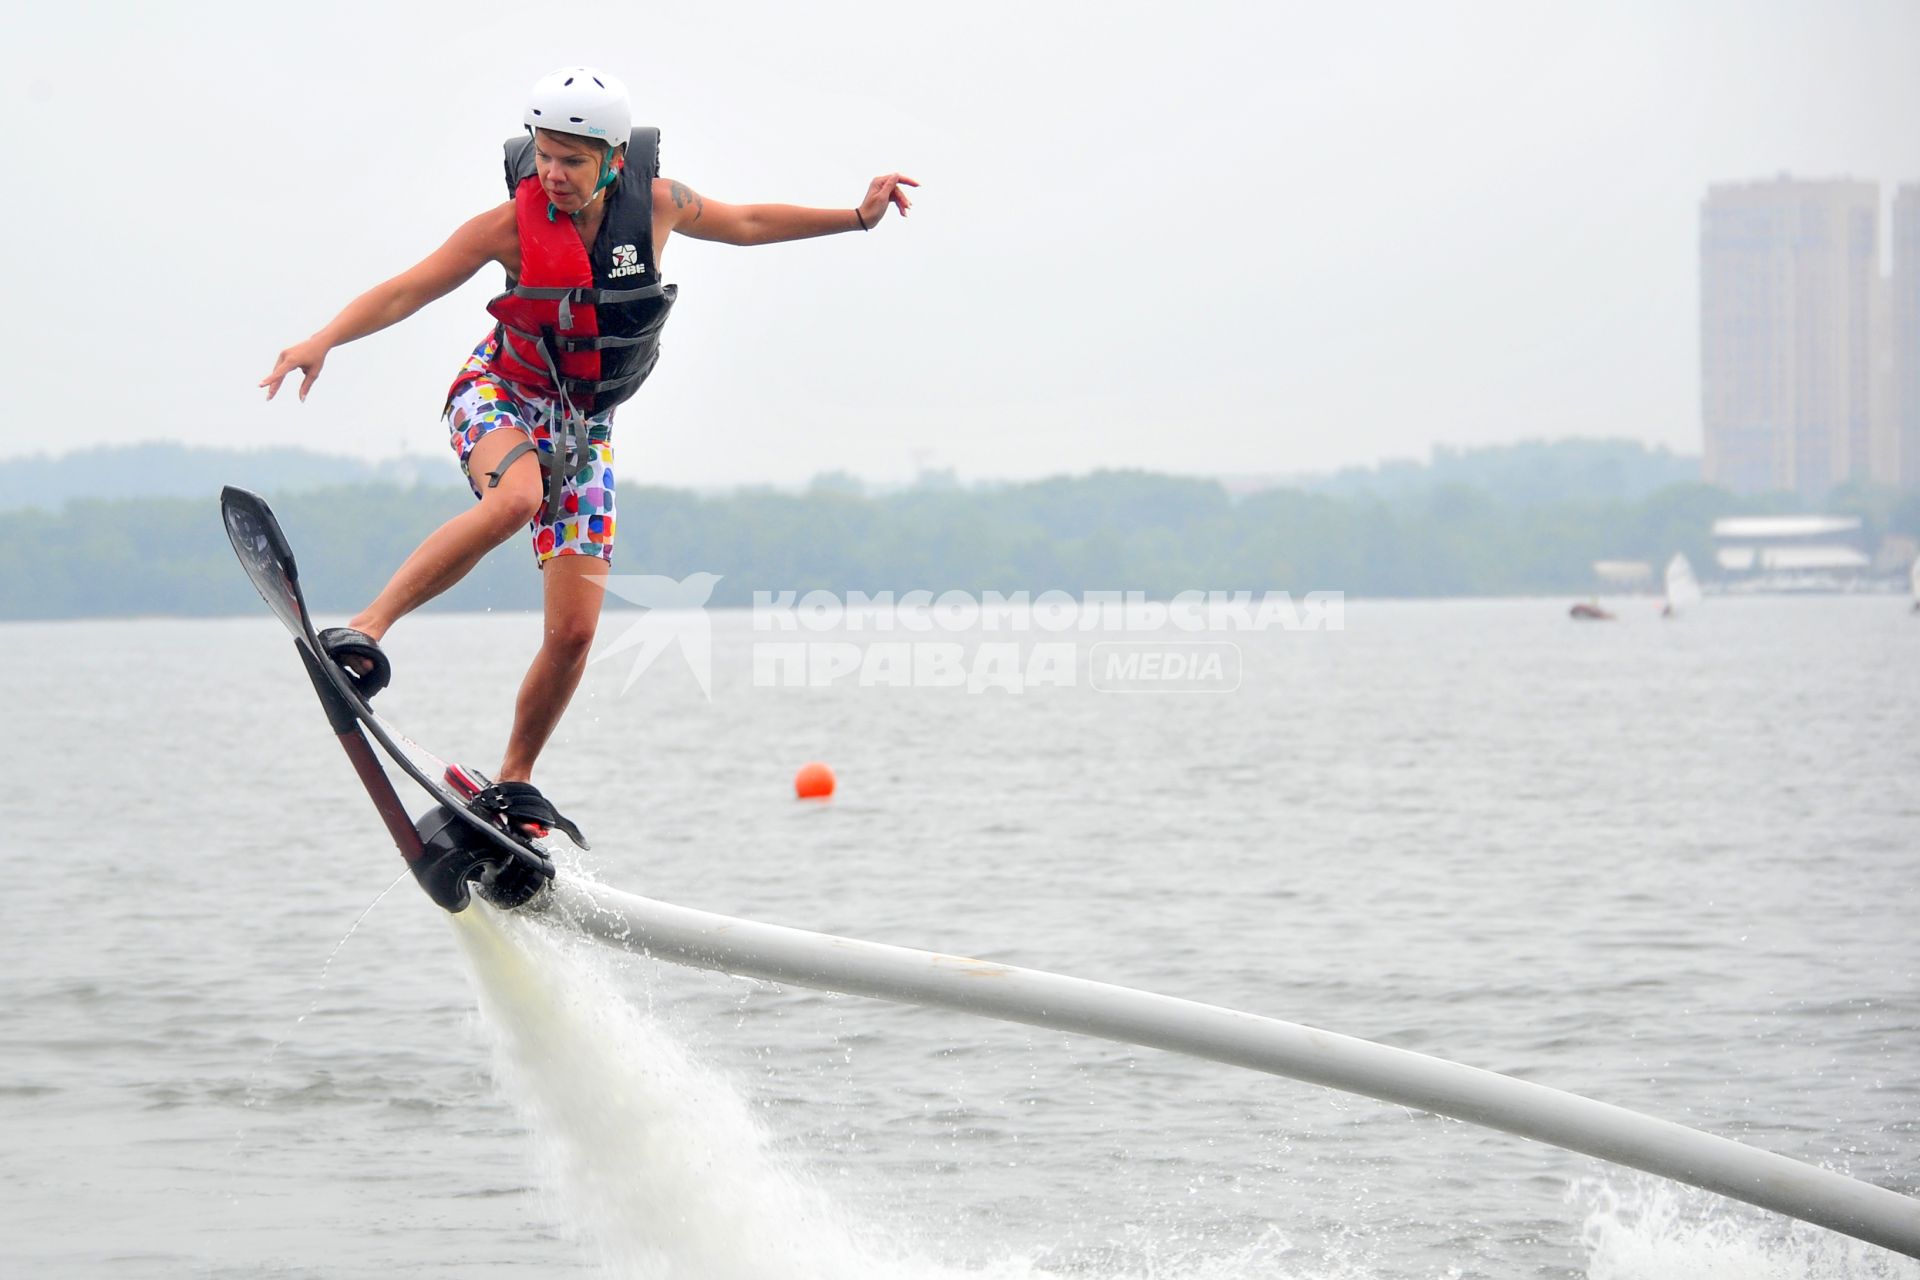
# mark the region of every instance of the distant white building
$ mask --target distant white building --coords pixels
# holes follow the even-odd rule
[[[1848,586],[1871,570],[1872,558],[1863,547],[1864,532],[1858,517],[1803,515],[1774,517],[1736,517],[1717,520],[1713,526],[1715,560],[1731,589],[1834,590]]]

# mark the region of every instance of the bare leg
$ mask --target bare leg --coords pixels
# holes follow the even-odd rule
[[[556,727],[584,672],[605,594],[602,581],[610,570],[607,561],[591,555],[562,555],[548,560],[544,568],[544,641],[519,690],[512,733],[497,776],[500,781],[529,781],[536,758]]]
[[[527,438],[523,431],[502,428],[485,435],[469,454],[469,473],[481,481],[481,497],[477,504],[443,524],[410,555],[373,602],[348,624],[378,640],[401,617],[462,580],[486,553],[534,520],[543,501],[542,474],[534,455],[521,455],[493,489],[485,487],[485,473],[495,468],[504,455]]]

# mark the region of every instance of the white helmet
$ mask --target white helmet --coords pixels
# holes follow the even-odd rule
[[[631,133],[631,109],[625,85],[608,74],[584,66],[559,69],[541,78],[530,91],[524,122],[529,130],[537,129],[603,140],[612,148],[627,143]]]

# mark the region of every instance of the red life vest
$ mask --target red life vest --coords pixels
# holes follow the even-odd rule
[[[497,324],[498,352],[491,363],[498,376],[547,398],[563,398],[582,414],[601,413],[627,400],[650,374],[659,356],[659,337],[678,290],[659,280],[653,245],[652,178],[657,170],[657,129],[634,130],[624,176],[601,194],[606,209],[592,248],[584,245],[569,218],[555,217],[533,168],[531,138],[512,139],[507,145],[507,179],[514,201],[521,260],[520,274],[487,305]]]

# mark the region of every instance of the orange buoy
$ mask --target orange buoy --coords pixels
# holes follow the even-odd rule
[[[825,799],[831,796],[835,787],[835,778],[831,769],[824,763],[811,762],[802,766],[795,777],[794,786],[796,797],[803,799]]]

